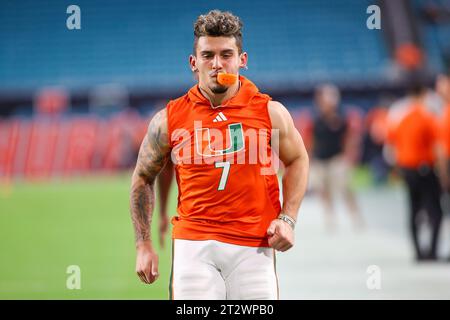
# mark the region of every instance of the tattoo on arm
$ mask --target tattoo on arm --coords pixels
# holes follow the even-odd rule
[[[154,185],[156,177],[164,166],[170,155],[170,150],[167,127],[167,113],[165,108],[154,116],[149,125],[147,133],[141,145],[135,170],[133,174],[130,197],[130,208],[132,221],[134,228],[136,242],[150,240],[151,238],[150,229],[155,199]]]

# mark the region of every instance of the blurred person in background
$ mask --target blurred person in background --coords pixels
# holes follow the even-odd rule
[[[311,145],[313,158],[312,173],[313,188],[318,190],[324,205],[326,225],[329,230],[334,230],[336,227],[336,221],[334,203],[334,197],[336,193],[342,194],[347,207],[355,227],[360,228],[364,225],[363,219],[358,206],[355,195],[351,189],[350,185],[352,160],[345,154],[351,144],[351,139],[349,127],[346,118],[339,113],[340,93],[336,86],[329,84],[318,86],[315,93],[315,101],[318,112],[313,124],[313,136]]]
[[[436,91],[442,99],[444,104],[443,106],[442,115],[440,123],[441,131],[441,145],[443,154],[445,159],[446,160],[441,162],[445,164],[442,165],[443,179],[443,188],[445,193],[450,193],[450,75],[441,75],[437,76],[436,87]]]
[[[437,252],[438,240],[442,217],[442,211],[440,201],[441,188],[438,176],[435,172],[435,167],[441,157],[438,151],[439,133],[437,119],[427,108],[425,102],[427,89],[421,83],[414,83],[409,90],[409,104],[397,110],[390,110],[388,117],[389,126],[387,140],[388,148],[407,187],[410,207],[410,217],[409,224],[415,251],[415,257],[417,261],[437,259]],[[425,210],[426,216],[431,228],[431,242],[429,250],[425,250],[419,241],[418,232],[423,220],[419,219],[421,210]]]
[[[436,84],[436,91],[443,100],[443,106],[442,115],[440,123],[441,127],[441,144],[443,156],[443,161],[441,161],[441,170],[443,178],[442,180],[443,192],[443,211],[450,215],[450,78],[449,74],[442,74],[437,77]],[[447,259],[450,262],[450,253]]]
[[[390,168],[383,155],[383,148],[387,132],[386,128],[387,124],[387,117],[388,111],[386,107],[382,106],[376,106],[367,113],[365,121],[365,132],[363,141],[363,157],[362,162],[365,163],[370,167],[375,185],[380,185],[386,183],[390,172]]]

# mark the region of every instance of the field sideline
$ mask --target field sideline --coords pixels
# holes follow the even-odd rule
[[[158,214],[154,215],[153,232],[159,256],[160,279],[151,286],[142,284],[134,273],[135,263],[134,237],[128,206],[129,184],[131,173],[125,173],[118,176],[104,177],[80,178],[54,182],[19,183],[7,188],[0,186],[0,299],[168,299],[168,284],[170,275],[171,253],[169,231],[165,247],[162,251],[157,240]],[[66,289],[67,271],[68,265],[78,265],[81,269],[81,290]],[[176,188],[172,188],[170,197],[169,212],[174,213],[176,204]]]

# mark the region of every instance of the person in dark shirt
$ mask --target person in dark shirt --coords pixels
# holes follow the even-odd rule
[[[315,94],[315,100],[318,114],[314,122],[313,131],[312,153],[313,157],[313,175],[312,179],[313,187],[318,190],[323,201],[327,227],[331,229],[335,229],[334,196],[337,193],[341,193],[344,197],[344,199],[355,226],[358,227],[363,227],[363,220],[358,207],[355,196],[350,187],[351,167],[351,162],[345,155],[349,133],[349,128],[346,119],[338,113],[338,108],[340,101],[340,94],[338,89],[333,85],[328,84],[317,87]]]

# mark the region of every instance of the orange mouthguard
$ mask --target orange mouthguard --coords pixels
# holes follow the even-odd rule
[[[217,78],[218,83],[225,86],[230,86],[234,84],[237,80],[237,75],[229,73],[218,73]]]

